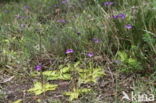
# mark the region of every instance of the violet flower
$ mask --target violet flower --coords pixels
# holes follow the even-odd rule
[[[104,2],[103,5],[106,6],[111,6],[115,3],[114,2],[108,1],[106,2]]]
[[[63,19],[60,19],[56,21],[59,23],[63,23],[67,22]]]
[[[118,18],[122,19],[125,19],[126,17],[126,15],[122,13],[119,14],[115,16],[112,17],[115,19],[120,19]]]
[[[69,2],[69,0],[62,0],[62,2],[60,3],[64,4]]]
[[[133,26],[130,24],[126,24],[128,25],[123,26],[128,29],[132,29]]]
[[[25,16],[15,15],[16,19],[25,19],[29,17]]]
[[[94,55],[94,54],[90,52],[91,53],[87,53],[88,58],[89,57],[93,57]]]
[[[95,43],[98,43],[102,40],[96,39],[98,38],[94,38],[91,40]]]
[[[68,54],[73,53],[75,51],[72,49],[67,49],[65,53]]]
[[[30,9],[30,6],[25,5],[23,8],[26,9]]]
[[[126,17],[126,15],[122,13],[120,14],[118,14],[118,18],[125,19]]]
[[[35,68],[35,70],[40,71],[42,69],[42,65],[36,65]]]

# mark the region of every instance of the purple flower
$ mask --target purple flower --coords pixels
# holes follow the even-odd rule
[[[36,65],[35,68],[35,70],[40,71],[42,69],[42,65]]]
[[[94,54],[90,52],[91,53],[87,53],[87,56],[90,57],[94,56]]]
[[[106,2],[104,2],[103,5],[106,6],[110,6],[114,4],[114,2],[108,1]]]
[[[117,19],[117,16],[115,15],[113,15],[112,18]]]
[[[22,8],[26,9],[30,9],[30,7],[26,5]]]
[[[18,14],[19,15],[15,15],[16,19],[24,19],[29,17],[26,16],[21,16]]]
[[[132,29],[133,26],[130,24],[126,24],[128,25],[123,26],[128,29]]]
[[[72,49],[67,49],[65,53],[68,54],[73,53],[75,51]]]
[[[94,38],[91,40],[95,43],[98,43],[102,40],[96,39],[98,38]]]
[[[62,0],[62,4],[64,4],[68,2],[70,0]]]
[[[126,18],[126,15],[122,13],[119,14],[115,16],[112,17],[115,19],[119,19],[117,18],[124,19]]]
[[[125,19],[126,15],[121,13],[122,14],[118,14],[118,18]]]
[[[63,23],[67,22],[63,19],[60,19],[56,21],[59,23]]]

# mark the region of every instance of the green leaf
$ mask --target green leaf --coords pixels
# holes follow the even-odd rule
[[[142,38],[145,42],[150,43],[154,43],[155,39],[153,38],[152,37],[149,33],[145,33],[143,36],[143,38]]]
[[[129,64],[136,64],[137,62],[137,60],[132,58],[129,58],[128,61]]]
[[[80,88],[80,93],[87,93],[91,91],[91,89],[85,88],[81,89]]]
[[[22,99],[19,99],[13,102],[14,103],[22,103]]]
[[[34,87],[29,89],[28,92],[31,92],[36,94],[34,95],[39,95],[43,93],[44,92],[52,90],[54,90],[59,86],[57,85],[52,84],[46,83],[48,84],[43,84],[39,82],[36,82],[34,85]]]
[[[92,82],[96,83],[98,78],[104,75],[104,73],[102,69],[103,68],[97,67],[99,68],[93,68],[83,69],[79,69],[78,71],[80,78],[79,79],[79,83],[87,83]]]
[[[63,73],[62,78],[59,78],[65,80],[70,80],[72,78],[71,75],[72,74],[64,74]]]
[[[74,64],[74,68],[78,67],[78,66],[80,63],[80,61],[79,61]]]
[[[70,71],[70,68],[69,67],[65,67],[61,69],[60,68],[60,72],[65,73]]]
[[[71,74],[67,72],[70,72],[70,68],[69,67],[65,67],[59,70],[51,71],[44,71],[43,73],[43,77],[44,75],[47,79],[48,80],[70,80],[71,78]],[[62,67],[62,66],[61,65],[61,67]]]
[[[79,94],[78,92],[66,92],[65,95],[69,96],[69,100],[71,101],[78,98]]]
[[[75,89],[74,87],[73,91],[69,92],[66,92],[63,94],[69,96],[69,100],[72,101],[75,99],[79,99],[77,98],[82,94],[87,93],[91,91],[91,89],[85,88],[79,89]]]
[[[57,74],[56,73],[56,71],[45,71],[44,70],[43,75],[49,76]]]
[[[127,60],[128,56],[126,52],[122,51],[123,52],[119,51],[118,53],[119,59],[123,62]]]

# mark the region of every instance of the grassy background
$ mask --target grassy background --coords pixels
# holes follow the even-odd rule
[[[59,64],[65,65],[68,63],[72,64],[80,60],[85,65],[91,62],[96,66],[102,66],[104,70],[110,72],[105,68],[110,68],[113,76],[119,75],[119,77],[114,77],[117,84],[115,87],[111,87],[115,89],[118,84],[120,88],[120,82],[123,82],[124,77],[132,78],[133,86],[141,91],[140,88],[146,87],[146,82],[149,90],[155,94],[155,88],[156,52],[156,39],[155,41],[156,33],[156,2],[153,0],[114,0],[114,5],[107,7],[102,4],[107,0],[68,0],[70,1],[62,5],[61,0],[38,0],[20,1],[18,2],[10,0],[0,3],[0,41],[0,65],[1,71],[0,73],[4,75],[0,79],[3,79],[10,76],[15,76],[17,83],[13,82],[12,84],[19,84],[25,81],[20,81],[23,77],[26,82],[32,77],[31,72],[34,72],[34,66],[40,63],[44,65],[44,70],[49,70],[49,68],[58,68]],[[103,100],[99,96],[101,93],[95,88],[95,93],[88,95],[92,97],[96,99],[88,102],[90,103],[101,102]],[[115,19],[111,16],[120,14],[122,13],[126,15],[126,19]],[[65,55],[65,50],[72,48],[75,52],[71,55]],[[88,58],[85,54],[89,52],[95,53],[92,58]],[[126,24],[130,24],[134,27],[129,30],[124,27]],[[79,102],[85,103],[85,98],[81,97],[78,101]],[[101,41],[98,43],[93,43],[93,37]],[[115,102],[121,101],[114,97],[113,97],[112,101]],[[56,22],[62,19],[66,21],[64,23]],[[34,80],[32,79],[28,86],[29,88]],[[148,83],[140,78],[147,78]],[[5,96],[0,96],[5,101]],[[17,98],[13,98],[9,100],[12,101]],[[104,93],[108,94],[109,89]],[[10,83],[5,84],[9,87]],[[106,77],[100,78],[102,79],[108,78]],[[0,87],[4,89],[3,85]],[[103,101],[107,101],[107,99]]]

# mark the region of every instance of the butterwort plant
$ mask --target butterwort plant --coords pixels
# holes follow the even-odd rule
[[[74,50],[72,49],[68,49],[64,52],[67,54],[75,53],[74,52]]]
[[[69,0],[68,0],[62,0],[62,2],[60,3],[65,4],[69,2]]]
[[[105,6],[112,6],[114,3],[115,2],[107,1],[102,4]]]
[[[112,17],[115,19],[125,19],[126,17],[126,15],[122,13],[119,14]]]
[[[26,5],[22,8],[26,9],[30,9],[30,6]]]
[[[42,65],[40,64],[35,66],[35,70],[40,71],[42,70]]]
[[[130,24],[126,24],[124,27],[127,29],[132,29],[134,27]]]
[[[59,23],[66,23],[66,21],[64,19],[60,19],[56,21]]]
[[[92,41],[95,43],[100,43],[101,41],[101,40],[97,38],[93,38]]]
[[[87,54],[88,57],[93,57],[94,55],[94,53],[90,52],[88,53]]]

